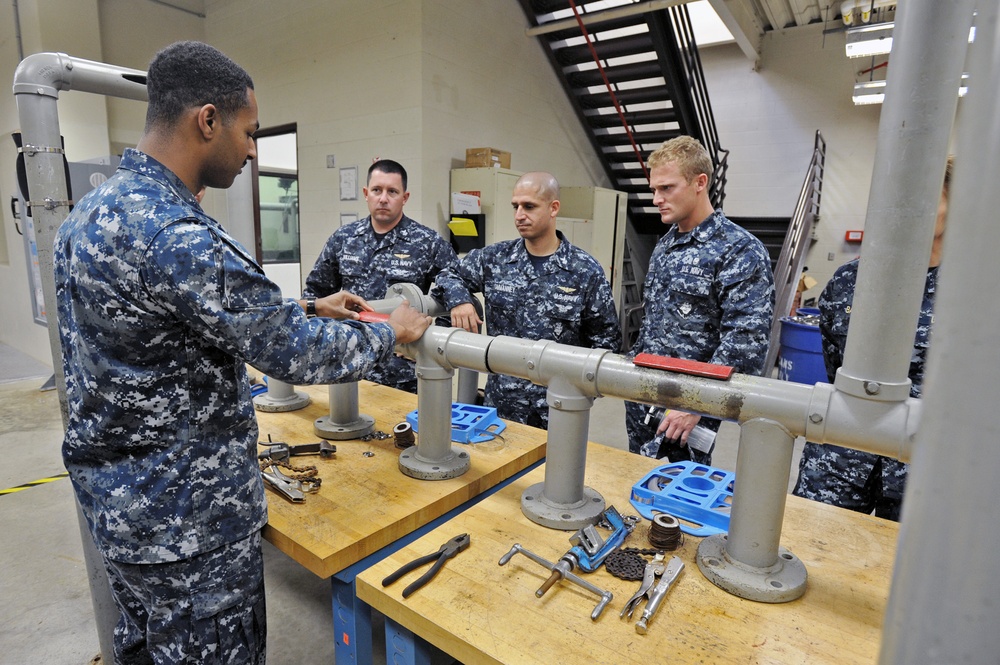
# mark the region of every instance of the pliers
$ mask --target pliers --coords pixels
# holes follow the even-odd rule
[[[684,568],[684,563],[680,558],[675,556],[664,566],[662,554],[657,554],[653,562],[647,564],[643,581],[639,589],[626,603],[619,617],[631,619],[635,610],[643,599],[647,600],[646,607],[635,627],[637,633],[646,635],[648,623],[652,618],[671,586]],[[653,586],[659,576],[659,581]]]
[[[471,539],[467,533],[463,533],[449,540],[435,552],[418,558],[404,565],[381,581],[383,587],[388,586],[413,570],[432,561],[436,561],[430,569],[403,590],[402,597],[406,598],[433,578],[444,564],[447,559],[451,558],[468,547]]]

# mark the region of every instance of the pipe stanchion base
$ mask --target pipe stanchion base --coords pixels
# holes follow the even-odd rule
[[[360,414],[354,422],[342,423],[335,422],[327,415],[314,420],[314,433],[321,438],[332,440],[343,440],[358,439],[372,433],[374,429],[375,421],[373,417],[364,414]]]
[[[268,393],[264,393],[260,395],[253,397],[254,408],[258,411],[267,412],[285,412],[297,410],[304,408],[311,403],[311,399],[305,392],[293,391],[291,395],[287,397],[275,398]]]
[[[399,469],[405,475],[422,480],[441,480],[459,477],[469,470],[471,463],[471,459],[468,452],[457,446],[450,446],[451,454],[440,460],[429,460],[421,457],[417,446],[411,446],[403,451],[399,457]]]
[[[726,533],[705,538],[699,546],[697,552],[697,562],[700,570],[709,581],[733,595],[750,600],[769,603],[782,603],[794,600],[802,596],[806,589],[807,573],[804,563],[783,547],[779,547],[777,562],[772,566],[765,568],[753,567],[731,558],[726,550]]]
[[[599,521],[606,508],[606,503],[602,495],[591,487],[583,486],[583,499],[572,504],[559,504],[551,501],[544,494],[545,482],[530,486],[521,494],[521,512],[531,521],[546,527],[568,531],[576,531]]]

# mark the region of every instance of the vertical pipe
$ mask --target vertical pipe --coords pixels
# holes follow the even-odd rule
[[[957,0],[950,2],[902,2],[897,9],[891,66],[881,115],[862,252],[845,355],[835,383],[837,388],[856,396],[888,401],[901,401],[909,395],[908,371],[942,184],[950,130],[953,120],[975,0]]]
[[[293,397],[295,392],[292,386],[285,382],[278,380],[273,377],[268,377],[268,388],[267,392],[270,397],[275,400],[287,400]]]
[[[794,441],[794,437],[780,423],[763,418],[756,418],[742,424],[734,491],[728,534],[713,535],[703,540],[697,551],[698,567],[708,579],[721,588],[740,597],[761,602],[782,603],[797,599],[806,591],[807,573],[803,562],[788,550],[779,546]]]
[[[48,334],[64,429],[68,423],[68,413],[65,380],[58,329],[54,274],[54,239],[57,230],[68,214],[68,205],[37,205],[47,200],[57,202],[68,199],[62,152],[37,152],[25,151],[25,160],[29,189],[28,198],[37,204],[31,207],[36,234],[36,242],[44,301],[46,305]],[[102,657],[110,662],[113,656],[113,631],[120,614],[113,600],[102,557],[96,546],[82,511],[77,503],[77,512],[99,643]],[[45,86],[38,86],[37,92],[17,91],[16,96],[23,145],[62,149],[57,108],[57,96],[54,90],[47,93]]]
[[[754,419],[742,425],[736,467],[736,477],[726,550],[733,559],[756,568],[767,568],[774,565],[777,559],[793,451],[794,438],[778,423],[763,419]]]
[[[358,385],[357,381],[340,384],[330,384],[328,391],[330,419],[332,423],[348,424],[357,422],[359,418],[359,406]]]
[[[417,353],[418,401],[418,457],[427,460],[443,460],[451,455],[451,415],[453,370],[437,365],[432,355],[422,351]]]
[[[970,88],[959,114],[954,181],[950,189],[949,222],[936,301],[933,337],[925,383],[924,416],[916,440],[909,476],[892,585],[884,625],[879,663],[993,663],[1000,653],[1000,512],[994,509],[1000,453],[995,385],[1000,368],[997,346],[1000,310],[989,296],[992,286],[1000,281],[996,250],[1000,243],[1000,228],[995,219],[1000,205],[1000,190],[993,182],[1000,169],[1000,115],[996,110],[996,90],[1000,89],[1000,11],[996,2],[979,2],[975,36],[969,59]]]
[[[584,499],[584,482],[590,409],[593,404],[593,398],[585,397],[561,378],[557,377],[550,382],[547,393],[547,401],[549,405],[549,416],[548,439],[546,451],[544,498],[552,503],[567,506],[579,504]]]
[[[475,404],[478,396],[478,391],[479,373],[473,370],[465,368],[459,368],[458,373],[457,402],[467,404]]]

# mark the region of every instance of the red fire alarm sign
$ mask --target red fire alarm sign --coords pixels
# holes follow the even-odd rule
[[[845,242],[851,243],[862,242],[863,236],[863,230],[848,230],[845,234]]]

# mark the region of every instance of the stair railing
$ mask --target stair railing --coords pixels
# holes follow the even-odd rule
[[[769,348],[765,363],[764,376],[769,376],[776,363],[780,345],[781,318],[790,313],[809,247],[813,226],[819,218],[822,184],[825,162],[826,143],[818,129],[815,135],[813,152],[799,196],[791,223],[776,264],[774,277],[776,294]]]

